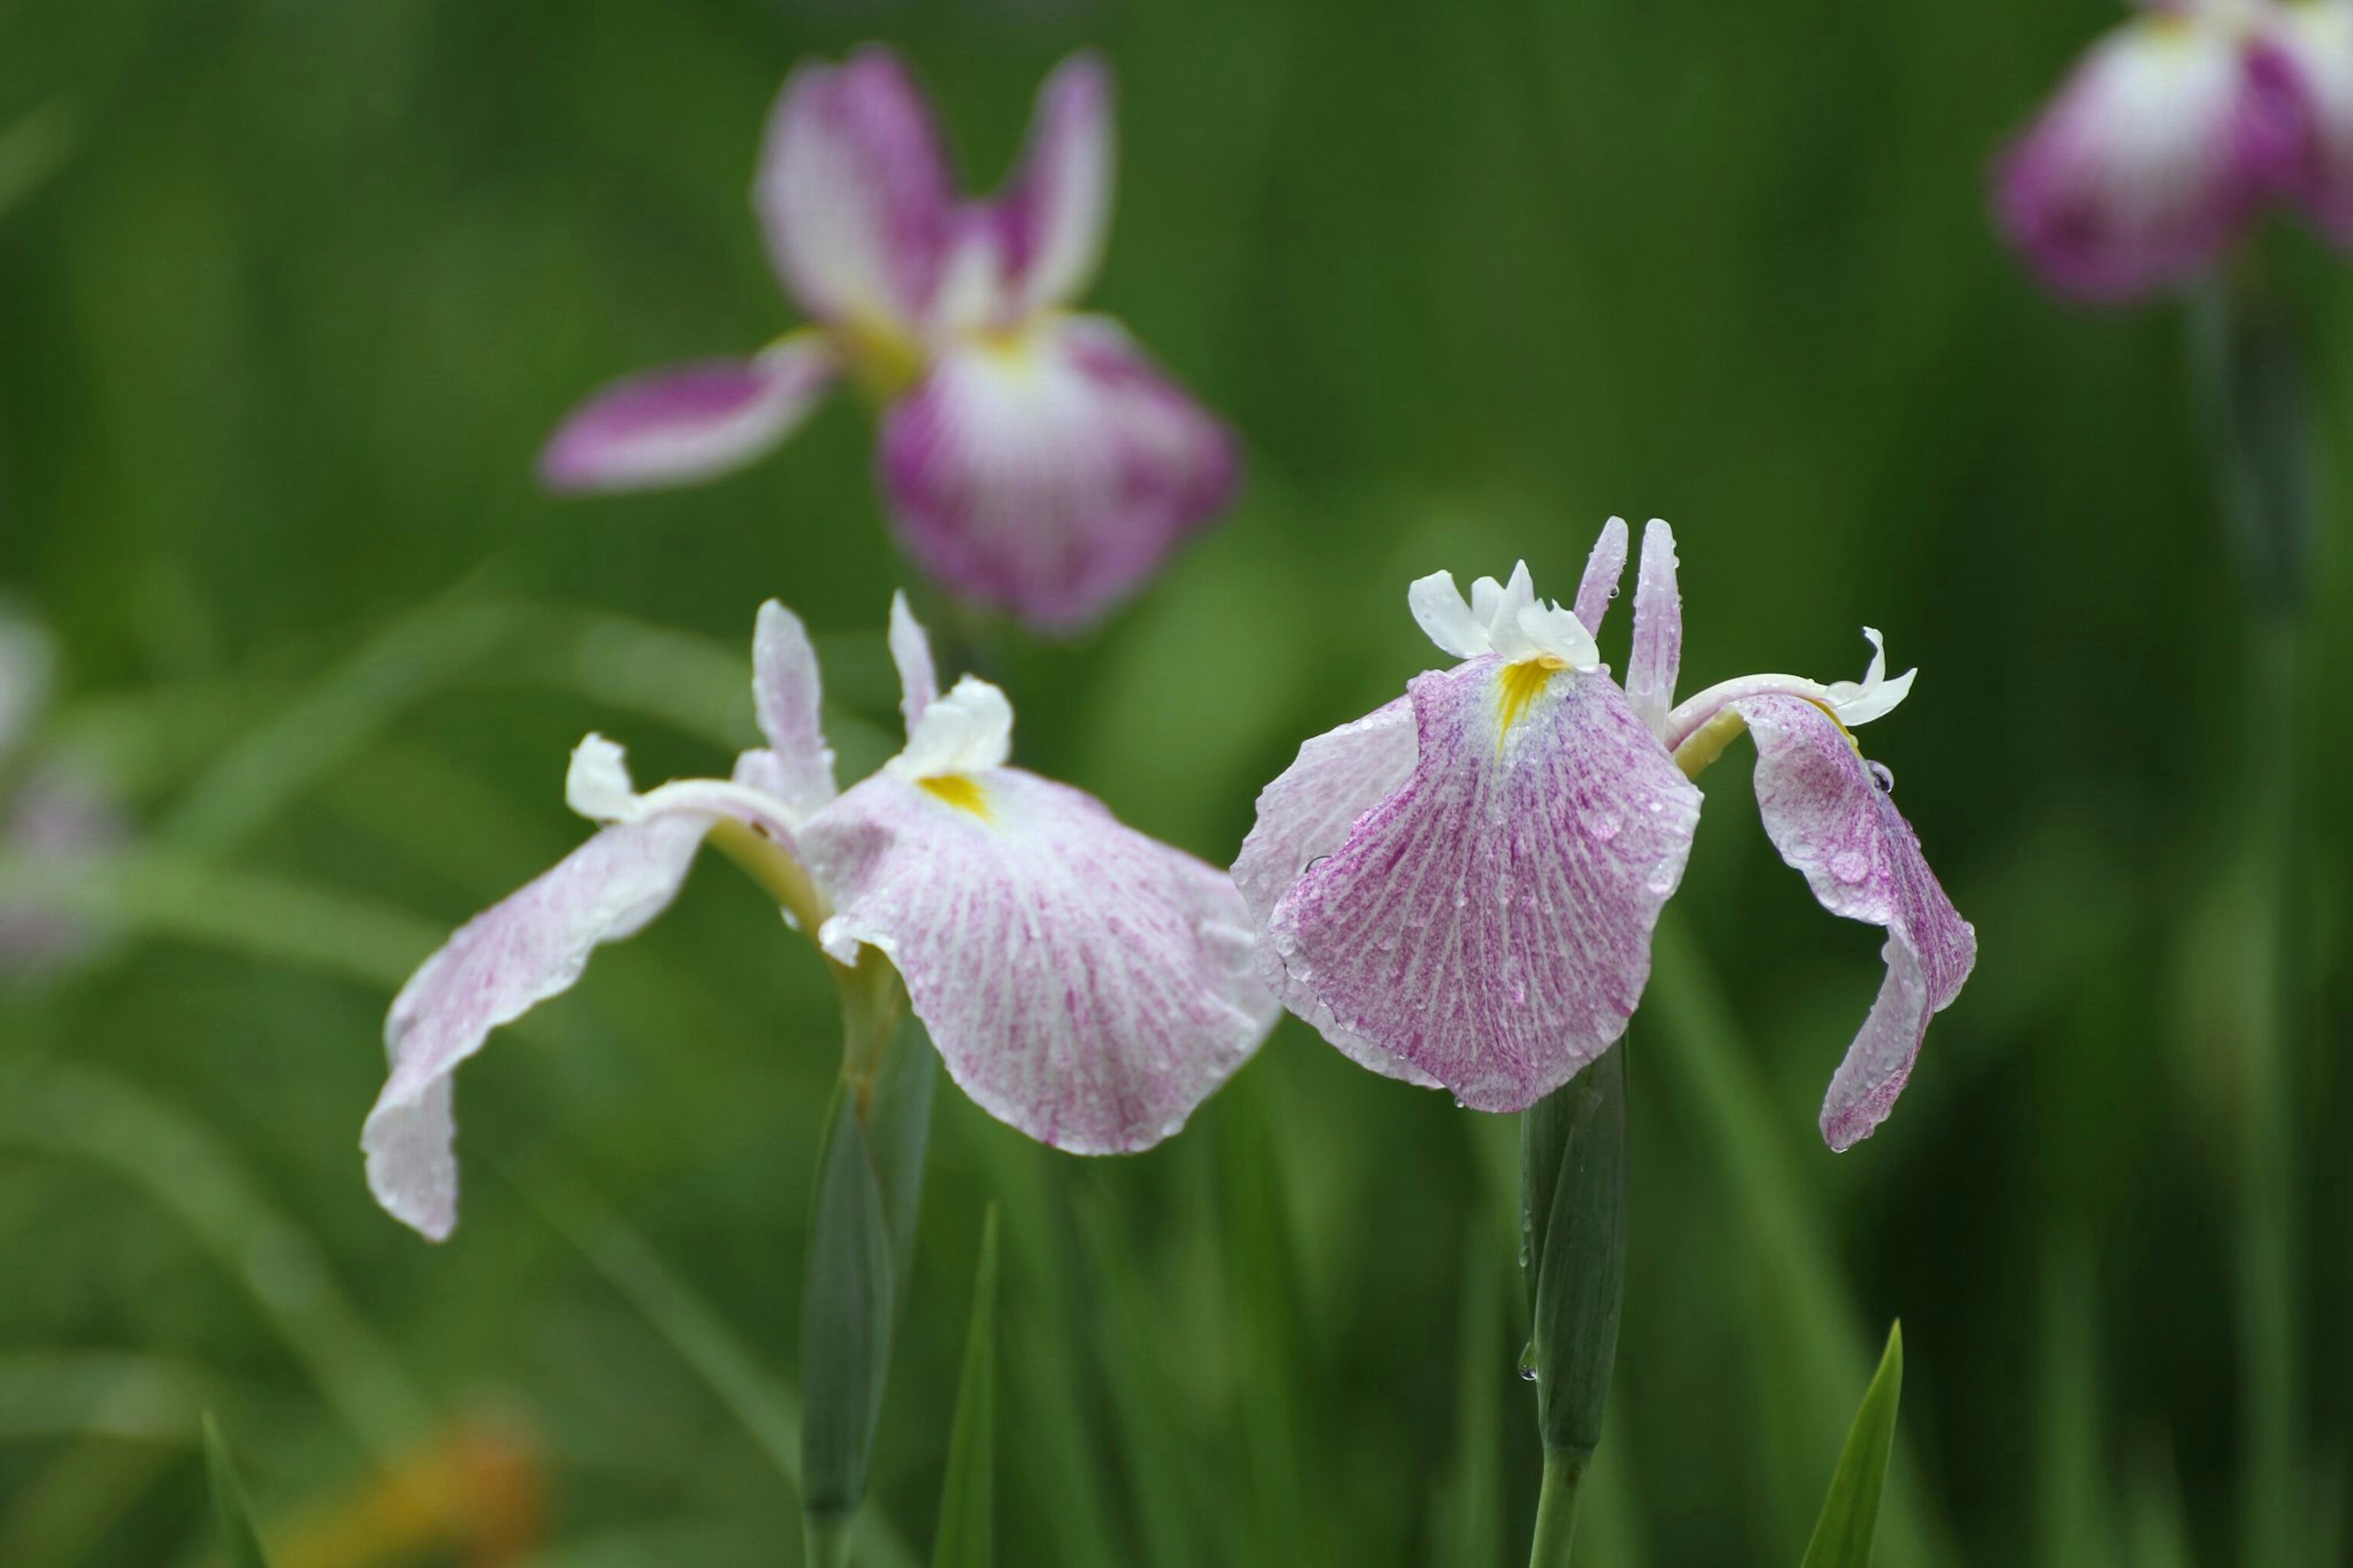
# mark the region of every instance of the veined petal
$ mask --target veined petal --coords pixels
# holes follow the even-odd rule
[[[1014,769],[981,773],[954,800],[886,773],[858,784],[807,826],[802,842],[839,911],[821,934],[828,952],[847,963],[861,942],[880,948],[896,966],[952,1077],[985,1110],[1050,1146],[1089,1154],[1139,1150],[1167,1137],[1252,1052],[1270,1028],[1278,1006],[1255,976],[1247,912],[1227,875],[1123,826],[1089,795]]]
[[[828,388],[839,366],[833,350],[820,336],[796,333],[752,360],[711,360],[649,373],[606,387],[567,418],[541,454],[540,477],[550,489],[565,492],[606,491],[695,482],[730,471],[767,452],[797,427]]]
[[[1024,153],[1006,190],[996,204],[1007,242],[1008,259],[1019,312],[1074,300],[1091,280],[1101,258],[1112,210],[1114,171],[1113,89],[1111,69],[1099,55],[1084,51],[1061,62],[1040,87]]]
[[[807,64],[794,69],[771,116],[754,197],[774,260],[787,287],[812,315],[851,330],[902,336],[913,332],[929,310],[953,209],[953,190],[934,121],[921,94],[894,54],[881,46],[868,46],[839,65]]]
[[[2251,78],[2243,47],[2229,30],[2191,15],[2152,14],[2127,22],[2097,43],[2043,115],[2005,158],[1998,176],[1996,208],[2012,243],[2052,287],[2092,299],[2121,299],[2179,280],[2202,266],[2235,232],[2280,172],[2277,98]]]
[[[1267,933],[1279,900],[1318,861],[1340,849],[1359,818],[1411,777],[1418,750],[1411,701],[1402,695],[1371,714],[1303,743],[1294,763],[1259,794],[1255,823],[1233,867],[1233,879],[1261,939],[1258,950],[1261,974],[1284,1005],[1352,1058],[1377,1072],[1427,1088],[1440,1087],[1436,1079],[1372,1042],[1342,1028],[1315,992],[1294,979]]]
[[[926,572],[960,595],[1008,610],[1039,630],[1070,632],[1091,623],[1142,584],[1182,539],[1207,522],[1230,495],[1240,467],[1236,442],[1227,427],[1152,365],[1118,325],[1104,317],[1050,319],[1022,333],[965,342],[941,355],[923,382],[886,416],[878,458],[907,548]]]
[[[1635,596],[1633,633],[1625,686],[1630,707],[1654,735],[1664,735],[1679,672],[1682,640],[1681,602],[1676,575],[1678,563],[1671,528],[1664,521],[1653,519],[1645,529]]]
[[[2314,217],[2341,244],[2353,244],[2353,5],[2342,0],[2305,0],[2274,7],[2263,49],[2256,55],[2253,69],[2271,72],[2299,104],[2304,134],[2289,184]]]
[[[926,631],[910,609],[903,592],[894,593],[890,614],[888,641],[902,689],[901,706],[907,733],[912,736],[927,709],[938,697],[937,678]]]
[[[1916,837],[1877,777],[1836,723],[1813,703],[1793,696],[1769,694],[1736,703],[1758,747],[1756,787],[1765,828],[1786,862],[1803,874],[1819,902],[1832,913],[1884,928],[1887,974],[1868,1017],[1833,1077],[1821,1114],[1821,1132],[1831,1149],[1843,1150],[1871,1134],[1891,1108],[1908,1079],[1931,1016],[1956,999],[1974,963],[1974,930],[1955,910],[1921,854]]]
[[[835,756],[825,737],[821,722],[822,683],[815,650],[800,618],[776,600],[763,604],[756,621],[753,652],[755,708],[760,727],[770,743],[762,775],[765,785],[798,817],[809,816],[836,797]]]
[[[1651,936],[1660,909],[1679,882],[1696,824],[1700,796],[1606,675],[1541,669],[1484,658],[1416,678],[1409,689],[1417,728],[1418,756],[1410,780],[1372,806],[1335,851],[1306,870],[1273,908],[1268,936],[1293,983],[1310,991],[1343,1028],[1440,1079],[1467,1106],[1498,1111],[1522,1109],[1567,1080],[1620,1035],[1648,978]]]
[[[1628,558],[1630,536],[1625,520],[1613,516],[1607,521],[1593,545],[1574,601],[1575,613],[1591,636],[1598,637],[1609,603],[1615,596]]]
[[[604,829],[548,872],[462,928],[420,968],[395,1000],[385,1026],[392,1074],[366,1121],[362,1139],[371,1189],[382,1207],[430,1239],[445,1239],[455,1225],[458,1176],[452,1144],[451,1078],[459,1064],[480,1048],[490,1031],[572,986],[596,946],[634,934],[669,905],[682,883],[710,818],[666,814]]]

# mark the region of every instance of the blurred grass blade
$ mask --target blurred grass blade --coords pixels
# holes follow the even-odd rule
[[[1312,1500],[1324,1494],[1310,1479],[1314,1444],[1302,1424],[1313,1409],[1298,1392],[1307,1363],[1298,1325],[1297,1288],[1267,1077],[1244,1074],[1225,1091],[1229,1109],[1222,1126],[1225,1158],[1225,1204],[1242,1435],[1250,1466],[1252,1512],[1245,1561],[1282,1568],[1329,1561],[1322,1543],[1328,1526]]]
[[[208,1411],[203,1418],[203,1433],[209,1491],[227,1568],[268,1568],[268,1560],[251,1519],[249,1504],[227,1453],[216,1421]]]
[[[1883,1357],[1853,1421],[1801,1568],[1868,1568],[1896,1426],[1904,1367],[1900,1322],[1892,1327]]]
[[[887,1373],[893,1299],[892,1236],[865,1126],[857,1113],[856,1096],[846,1089],[838,1092],[820,1154],[806,1270],[801,1343],[803,1501],[809,1526],[811,1568],[845,1562],[849,1529],[866,1489],[868,1466]]]
[[[1442,1568],[1502,1568],[1506,1502],[1503,1470],[1503,1383],[1509,1378],[1500,1262],[1482,1228],[1467,1238],[1461,1297],[1456,1402],[1457,1414],[1456,1457],[1440,1518]]]
[[[69,161],[83,141],[82,118],[72,100],[61,95],[24,115],[0,134],[0,217],[4,217],[41,187]]]
[[[993,1203],[986,1211],[965,1357],[946,1461],[944,1484],[933,1559],[934,1568],[989,1568],[994,1561],[994,1463],[996,1413],[996,1308],[998,1233],[998,1212]]]
[[[207,1381],[196,1369],[164,1357],[97,1352],[25,1352],[0,1356],[0,1441],[78,1435],[184,1445],[196,1433]]]

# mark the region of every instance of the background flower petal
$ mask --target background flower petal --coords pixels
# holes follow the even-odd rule
[[[952,1077],[983,1110],[1047,1145],[1085,1154],[1141,1150],[1166,1137],[1257,1048],[1280,1009],[1256,976],[1247,911],[1226,874],[1122,825],[1089,795],[1014,769],[980,773],[981,810],[946,802],[919,785],[882,773],[854,787],[804,830],[802,846],[839,910],[822,935],[837,958],[867,942],[892,957]]]
[[[1227,427],[1151,363],[1118,324],[1101,317],[1072,317],[1017,339],[964,345],[943,354],[917,390],[889,410],[880,448],[881,473],[907,548],[924,570],[957,594],[1008,611],[1041,631],[1071,631],[1090,624],[1140,586],[1183,538],[1207,522],[1228,500],[1240,472],[1237,442]]]
[[[1818,901],[1831,913],[1885,928],[1887,976],[1864,1025],[1833,1076],[1821,1114],[1821,1134],[1832,1149],[1842,1151],[1871,1133],[1888,1113],[1908,1078],[1931,1016],[1955,1000],[1975,963],[1975,931],[1956,911],[1921,854],[1916,837],[1884,786],[1838,725],[1815,704],[1796,697],[1774,695],[1748,699],[1736,704],[1757,743],[1756,789],[1765,829],[1786,862],[1804,875]]]
[[[2353,6],[2341,0],[2315,0],[2311,3],[2279,6],[2267,31],[2268,57],[2300,106],[2303,135],[2291,185],[2315,218],[2341,244],[2353,245]]]
[[[1557,671],[1505,728],[1502,665],[1487,658],[1416,678],[1409,686],[1419,752],[1411,779],[1372,808],[1331,857],[1309,869],[1275,906],[1268,936],[1293,982],[1311,990],[1344,1027],[1440,1079],[1467,1106],[1494,1111],[1520,1110],[1564,1082],[1620,1036],[1648,979],[1651,936],[1660,910],[1679,882],[1696,825],[1701,796],[1606,675]]]
[[[607,386],[568,417],[541,454],[542,481],[559,492],[590,492],[690,483],[723,474],[766,453],[803,421],[830,384],[838,365],[832,352],[822,339],[812,334],[792,336],[755,359],[713,359],[648,373]]]
[[[1010,279],[1020,311],[1073,300],[1084,290],[1100,262],[1113,207],[1115,167],[1114,91],[1111,69],[1100,56],[1087,51],[1065,59],[1041,84],[1023,153],[1007,187],[995,205],[1002,226]]]
[[[2034,125],[2003,160],[1997,175],[1996,211],[2012,243],[2052,287],[2093,299],[2122,299],[2177,281],[2201,267],[2235,232],[2262,195],[2276,155],[2267,98],[2251,79],[2240,45],[2221,30],[2170,16],[2150,16],[2127,23],[2098,42]]]
[[[384,1209],[432,1240],[445,1239],[455,1226],[458,1184],[449,1079],[459,1064],[480,1049],[490,1032],[573,986],[596,946],[633,935],[669,905],[682,883],[710,821],[700,816],[665,815],[605,828],[542,877],[467,923],[417,971],[395,1000],[385,1028],[392,1072],[364,1125],[362,1141],[371,1191]]]
[[[1255,822],[1233,867],[1233,879],[1261,939],[1258,950],[1261,973],[1282,1004],[1352,1058],[1377,1072],[1427,1088],[1440,1087],[1436,1079],[1376,1044],[1342,1027],[1314,990],[1293,978],[1267,932],[1276,904],[1314,862],[1339,850],[1358,818],[1406,782],[1412,773],[1418,751],[1411,700],[1402,695],[1371,714],[1303,742],[1293,765],[1260,792]]]
[[[778,274],[807,311],[831,323],[872,331],[911,331],[929,309],[953,207],[953,188],[935,124],[921,93],[893,52],[869,45],[838,66],[807,63],[791,72],[770,118],[754,198]]]

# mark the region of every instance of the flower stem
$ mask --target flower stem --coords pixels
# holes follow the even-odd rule
[[[1544,1469],[1529,1568],[1563,1568],[1570,1563],[1576,1517],[1581,1484],[1589,1462],[1588,1455],[1567,1453],[1548,1456]]]
[[[808,1568],[846,1568],[849,1563],[853,1520],[846,1515],[810,1513],[805,1516],[805,1561]]]

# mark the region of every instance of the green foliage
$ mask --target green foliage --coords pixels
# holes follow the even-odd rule
[[[208,1411],[203,1418],[203,1444],[210,1499],[227,1568],[268,1568],[269,1561],[252,1521],[249,1503],[215,1419]]]
[[[995,1561],[995,1462],[997,1415],[997,1305],[998,1243],[998,1212],[993,1204],[985,1213],[965,1357],[945,1463],[945,1477],[933,1557],[933,1568],[989,1568]]]
[[[1850,1429],[1802,1563],[1802,1568],[1868,1568],[1895,1434],[1903,1376],[1903,1347],[1900,1322],[1892,1327],[1883,1354]]]
[[[1628,1241],[1626,1042],[1621,1041],[1562,1088],[1523,1113],[1523,1258],[1531,1327],[1529,1355],[1537,1384],[1540,1434],[1546,1457],[1571,1457],[1582,1467],[1599,1447],[1617,1352]]]

